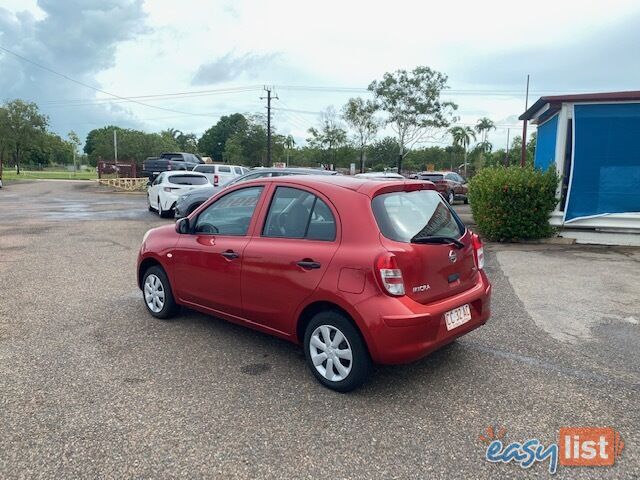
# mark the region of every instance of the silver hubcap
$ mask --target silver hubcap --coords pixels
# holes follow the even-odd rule
[[[165,293],[163,285],[159,278],[155,274],[151,274],[146,277],[144,288],[144,295],[146,304],[151,311],[158,314],[163,308],[165,300]]]
[[[310,338],[310,345],[309,345],[311,360],[316,370],[327,380],[337,382],[345,379],[349,374],[352,368],[352,350],[348,341],[341,331],[335,327],[330,325],[321,325],[315,329]]]
[[[454,200],[454,194],[451,192],[449,195],[449,203],[452,203]]]

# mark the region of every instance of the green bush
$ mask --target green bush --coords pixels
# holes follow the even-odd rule
[[[549,218],[557,203],[556,194],[559,178],[554,168],[550,168],[545,172],[529,167],[512,166],[507,168],[501,167],[484,168],[471,179],[469,187],[469,200],[474,218],[482,235],[489,240],[500,241],[509,241],[544,238],[552,235],[554,230],[549,224]]]

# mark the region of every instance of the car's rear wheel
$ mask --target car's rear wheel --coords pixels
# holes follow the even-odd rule
[[[447,196],[447,200],[449,204],[453,204],[453,203],[455,199],[455,195],[453,191],[452,190],[448,192]]]
[[[194,212],[203,202],[201,202],[195,204],[190,207],[185,215],[186,216],[187,216]]]
[[[318,381],[327,387],[340,392],[348,392],[360,386],[369,376],[371,369],[371,361],[365,344],[360,334],[351,322],[340,313],[333,311],[325,311],[315,315],[306,327],[304,339],[304,351],[307,362],[312,372]]]
[[[166,274],[162,268],[158,266],[152,266],[145,271],[143,278],[143,298],[148,311],[152,315],[157,318],[166,319],[170,318],[176,315],[179,310],[179,306],[176,303]]]
[[[465,196],[463,202],[464,200],[464,203],[465,205],[469,203],[469,201],[468,196]]]
[[[158,213],[161,218],[166,218],[170,216],[171,216],[172,211],[170,210],[163,210],[160,198],[158,198]]]

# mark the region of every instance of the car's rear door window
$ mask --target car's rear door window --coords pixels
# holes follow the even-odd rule
[[[201,212],[196,221],[195,228],[195,233],[204,234],[242,236],[246,235],[259,198],[263,189],[262,185],[257,187],[249,187],[237,190],[225,195],[214,202]]]
[[[335,219],[330,209],[324,201],[313,194],[303,190],[289,187],[277,187],[271,202],[263,230],[263,236],[269,237],[306,239],[310,240],[333,241],[336,236],[336,226]]]
[[[218,166],[218,173],[231,173],[231,167],[227,166]]]
[[[408,242],[415,238],[421,237],[437,236],[458,238],[464,234],[464,228],[454,216],[449,207],[440,194],[432,190],[420,190],[408,192],[403,191],[377,195],[372,202],[373,212],[381,232],[385,237],[395,241]]]
[[[242,173],[242,169],[239,167],[234,167],[234,173],[237,175],[241,175]]]

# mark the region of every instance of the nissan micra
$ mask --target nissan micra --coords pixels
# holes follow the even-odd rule
[[[183,306],[259,330],[302,345],[311,372],[325,386],[342,392],[354,389],[367,379],[373,363],[396,364],[414,361],[484,324],[490,316],[491,285],[484,271],[483,246],[478,236],[466,228],[432,183],[416,181],[380,181],[342,177],[303,176],[258,179],[225,189],[174,225],[161,226],[145,233],[138,257],[138,281],[148,313],[162,319],[171,318]]]

